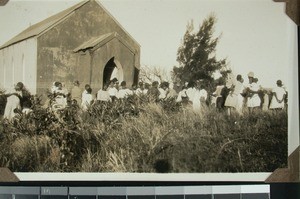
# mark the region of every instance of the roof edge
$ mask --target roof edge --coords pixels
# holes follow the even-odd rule
[[[135,43],[140,47],[142,46],[140,45],[139,42],[136,41],[133,36],[130,36],[132,35],[127,32],[129,31],[126,31],[126,30],[118,21],[105,7],[101,4],[99,0],[91,0],[94,1],[103,9],[104,9],[105,12],[112,18],[115,23],[117,23],[118,26],[131,38],[134,42]]]
[[[134,54],[137,54],[137,51],[134,46],[130,45],[123,37],[116,32],[113,32],[105,34],[98,36],[100,37],[94,37],[90,39],[74,49],[73,52],[76,53],[80,51],[85,51],[89,49],[90,49],[93,51],[94,51],[101,47],[112,40],[116,38],[118,40]],[[102,40],[97,42],[94,46],[87,46],[83,47],[85,43],[88,43],[92,41],[92,40],[96,40],[102,36],[105,36]]]
[[[71,11],[67,13],[56,22],[53,24],[49,26],[49,27],[42,31],[37,35],[35,36],[38,37],[49,31],[51,29],[63,21],[67,19],[66,18],[73,14],[74,12],[83,6],[87,3],[93,0],[85,0],[79,3],[74,5],[75,8],[71,10]],[[61,11],[62,12],[65,10]],[[69,9],[68,7],[67,9]],[[58,12],[57,14],[59,14]]]
[[[8,42],[4,43],[1,47],[0,45],[0,50],[4,49],[18,43],[20,43],[28,39],[30,39],[35,37],[38,35],[34,35],[29,37],[28,37],[20,40],[12,43],[8,45],[5,46],[5,44]]]
[[[25,29],[18,34],[13,37],[2,45],[0,46],[0,50],[4,49],[5,48],[33,37],[37,37],[45,33],[52,28],[58,24],[75,11],[87,3],[91,1],[92,0],[85,0],[83,1],[78,3],[57,13],[48,17],[45,19],[40,21]],[[33,26],[37,25],[40,23],[41,23],[49,18],[64,12],[73,7],[74,7],[73,9],[66,13],[61,17],[53,24],[41,31],[37,33],[23,38],[19,40],[13,41],[15,38],[21,35]]]

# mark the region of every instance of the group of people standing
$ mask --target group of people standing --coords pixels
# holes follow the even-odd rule
[[[241,75],[237,75],[235,81],[231,85],[219,83],[216,87],[215,91],[211,95],[206,91],[203,80],[198,80],[194,82],[179,84],[175,84],[172,88],[168,82],[162,82],[154,81],[151,85],[147,83],[139,82],[137,86],[133,85],[130,90],[124,80],[120,84],[116,78],[110,81],[109,84],[105,85],[93,96],[91,86],[87,83],[82,90],[79,81],[75,81],[71,90],[69,91],[65,88],[61,82],[54,82],[50,91],[49,100],[44,104],[57,110],[65,108],[70,103],[77,104],[83,111],[87,110],[89,106],[98,101],[113,102],[116,100],[122,100],[132,95],[145,95],[150,102],[157,102],[168,99],[173,99],[178,103],[185,105],[190,105],[194,111],[198,112],[204,107],[209,105],[208,100],[219,110],[228,110],[228,115],[235,111],[241,114],[247,108],[251,111],[255,109],[284,109],[287,97],[287,93],[283,86],[282,81],[278,80],[276,83],[277,86],[271,90],[262,89],[258,83],[258,79],[254,77],[254,72],[248,72],[248,85],[244,85],[244,80]],[[6,94],[7,100],[4,113],[4,118],[11,119],[20,111],[26,113],[30,112],[31,102],[31,95],[22,82],[15,84],[15,92],[10,94]]]
[[[218,109],[227,108],[229,115],[234,110],[240,114],[242,114],[247,107],[250,112],[256,109],[269,110],[267,109],[279,110],[285,108],[285,104],[287,97],[287,92],[283,87],[282,80],[277,80],[275,88],[267,90],[262,88],[258,83],[258,78],[254,77],[254,73],[249,71],[248,76],[248,85],[244,85],[244,80],[241,75],[237,75],[235,83],[228,86],[224,85],[218,85],[213,95],[216,97],[216,106]]]
[[[117,100],[123,100],[133,95],[137,95],[139,96],[143,95],[147,95],[149,100],[157,102],[157,101],[162,100],[168,98],[175,97],[176,93],[174,90],[169,88],[169,82],[163,82],[159,85],[158,81],[154,81],[151,85],[147,83],[139,82],[137,86],[133,85],[132,88],[128,88],[126,81],[119,82],[115,77],[109,83],[104,85],[100,90],[98,90],[94,97],[92,94],[92,90],[90,85],[86,84],[83,93],[80,87],[79,81],[74,81],[74,86],[71,90],[70,95],[73,102],[81,105],[82,109],[85,110],[92,104],[96,102],[102,101],[107,102],[113,102]]]
[[[204,85],[203,81],[199,80],[197,80],[197,81],[184,84],[181,91],[180,90],[176,99],[176,102],[180,102],[184,104],[185,105],[191,104],[194,111],[200,111],[207,103],[208,93],[205,88]]]

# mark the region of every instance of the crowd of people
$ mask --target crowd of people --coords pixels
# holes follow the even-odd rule
[[[241,75],[236,75],[236,81],[230,85],[218,85],[215,92],[212,94],[215,98],[215,104],[218,109],[222,109],[227,108],[229,115],[233,110],[241,114],[246,110],[251,111],[258,109],[267,110],[271,109],[274,110],[281,110],[287,107],[287,92],[283,86],[282,80],[276,80],[276,87],[269,89],[264,88],[258,83],[259,79],[255,77],[253,72],[248,72],[248,84],[246,85],[244,84],[244,80]]]
[[[244,85],[244,80],[241,75],[237,75],[235,81],[230,84],[219,81],[214,92],[209,94],[202,80],[198,80],[194,82],[184,83],[176,83],[172,88],[168,82],[162,82],[154,81],[152,84],[141,82],[128,89],[126,81],[119,82],[116,78],[112,80],[93,95],[91,86],[87,83],[82,90],[79,81],[75,81],[71,90],[69,91],[65,88],[61,82],[54,82],[49,92],[48,99],[44,106],[50,107],[54,110],[62,110],[70,104],[75,104],[85,111],[93,104],[100,101],[111,102],[118,100],[123,100],[132,95],[142,96],[141,95],[147,96],[148,101],[157,102],[168,99],[173,99],[184,106],[190,106],[196,112],[200,111],[202,108],[210,105],[215,107],[219,110],[227,110],[229,115],[234,111],[242,115],[245,109],[251,111],[258,109],[266,110],[271,109],[277,110],[286,108],[287,93],[283,86],[282,81],[278,80],[276,83],[277,86],[271,90],[264,89],[259,85],[258,81],[253,72],[248,72],[248,84]],[[6,94],[7,100],[4,113],[4,118],[11,120],[16,114],[21,113],[27,114],[32,106],[31,99],[31,95],[22,82],[16,84],[14,93]]]

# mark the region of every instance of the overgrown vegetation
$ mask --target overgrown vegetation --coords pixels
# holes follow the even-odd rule
[[[172,100],[156,103],[149,103],[145,97],[132,96],[128,100],[118,101],[114,103],[96,103],[87,112],[83,112],[75,106],[71,106],[59,112],[54,112],[41,106],[35,105],[32,112],[28,115],[22,115],[11,122],[1,121],[0,128],[0,167],[9,167],[12,171],[51,172],[61,171],[66,172],[70,171],[93,172],[271,172],[280,167],[285,167],[287,162],[287,113],[283,111],[273,111],[246,113],[242,116],[233,114],[229,116],[224,112],[219,112],[212,107],[205,107],[201,113],[195,113],[188,107],[184,107]]]
[[[192,20],[187,24],[187,28],[182,40],[182,43],[177,52],[177,59],[179,66],[174,66],[172,72],[174,80],[184,82],[194,82],[199,79],[203,80],[202,84],[203,83],[206,89],[211,92],[215,89],[214,84],[216,79],[221,82],[226,83],[227,77],[231,72],[227,59],[218,59],[216,55],[218,41],[221,39],[221,35],[217,36],[214,35],[215,29],[215,25],[217,20],[216,15],[212,14],[203,20],[201,25],[198,30],[194,30],[194,25]]]

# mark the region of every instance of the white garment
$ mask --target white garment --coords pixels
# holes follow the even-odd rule
[[[270,109],[284,108],[284,99],[283,101],[284,96],[286,93],[285,89],[281,87],[277,87],[272,90],[273,95],[270,106]],[[275,98],[274,93],[276,93],[277,99]],[[277,100],[282,101],[280,104]]]
[[[187,93],[187,89],[182,89],[184,90],[181,90],[178,94],[176,101],[177,102],[181,102],[182,100],[182,98],[184,98],[188,97]]]
[[[11,120],[16,114],[14,112],[15,109],[21,109],[20,103],[20,99],[16,95],[12,95],[7,98],[7,105],[6,103],[4,114],[4,118],[9,119],[7,120]]]
[[[135,92],[135,94],[140,95],[144,94],[145,89],[137,88]]]
[[[165,99],[167,96],[167,90],[161,89],[163,88],[158,88],[159,92],[160,92],[159,99]]]
[[[167,92],[167,96],[165,97],[170,98],[175,98],[179,95],[177,93],[173,88],[169,88]]]
[[[108,91],[107,91],[100,89],[97,93],[97,100],[102,101],[111,101],[111,99]]]
[[[129,96],[129,95],[133,95],[133,91],[127,88],[123,89],[120,89],[117,94],[116,97],[119,99],[123,99]]]
[[[241,113],[243,105],[243,98],[241,94],[243,91],[245,87],[244,86],[240,81],[237,81],[234,86],[233,90],[230,92],[225,101],[225,104],[223,104],[227,107],[232,107],[236,109],[237,111]]]
[[[193,87],[194,88],[188,88],[186,92],[188,97],[190,101],[193,101],[194,96],[196,91],[197,90]]]
[[[113,97],[111,96],[116,96],[118,92],[118,89],[114,87],[109,87],[107,90],[110,96]]]
[[[65,108],[67,105],[67,98],[63,96],[59,95],[55,97],[55,104],[59,105],[61,108]]]
[[[247,107],[251,108],[258,107],[260,106],[261,102],[261,100],[258,94],[256,93],[254,93],[250,98],[249,96],[247,103]],[[256,92],[260,89],[260,86],[256,83],[253,82],[250,86],[250,90]]]
[[[29,108],[23,108],[22,113],[26,115],[32,112],[33,110]]]
[[[148,89],[144,89],[143,92],[144,96],[145,95],[148,93]]]
[[[194,94],[193,101],[192,99],[193,105],[193,110],[196,111],[200,111],[201,109],[201,102],[202,102],[206,101],[207,97],[207,95],[208,95],[206,90],[204,89],[200,89],[202,90],[196,90]]]
[[[51,88],[51,93],[55,93],[56,91],[57,89],[58,91],[58,87],[57,87],[53,85]]]
[[[83,110],[87,110],[88,108],[88,106],[90,106],[93,99],[93,98],[92,94],[91,94],[84,92],[83,91],[82,98],[82,103],[81,105]]]
[[[213,94],[215,97],[222,97],[221,94],[222,90],[224,87],[224,85],[218,85],[216,88],[216,89]]]

